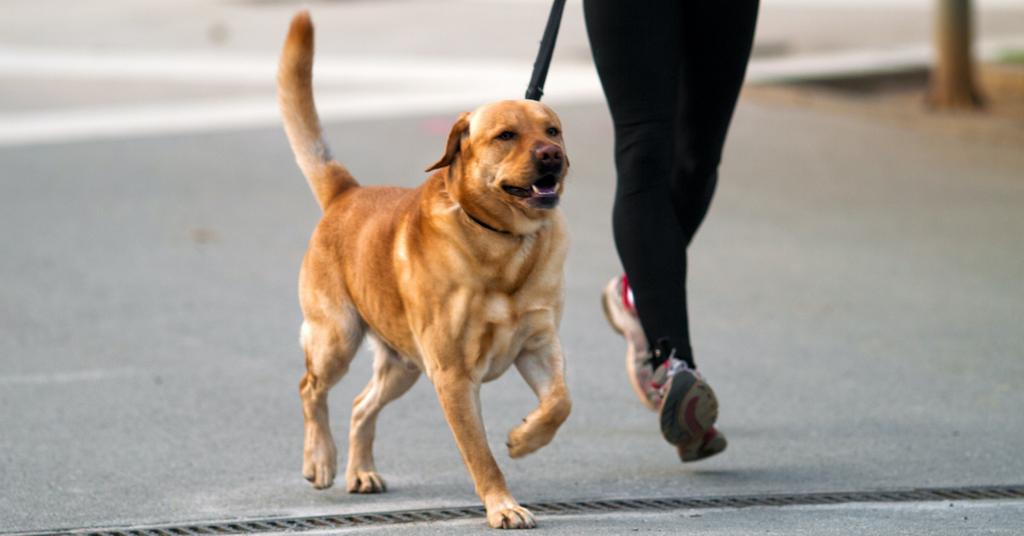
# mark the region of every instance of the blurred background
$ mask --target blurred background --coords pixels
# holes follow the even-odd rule
[[[0,15],[0,532],[477,504],[475,494],[426,380],[380,417],[377,463],[392,491],[382,496],[349,496],[341,486],[317,493],[300,476],[302,428],[296,385],[303,371],[295,283],[306,240],[320,215],[281,132],[274,94],[275,59],[293,11],[308,6],[317,28],[316,99],[335,155],[364,183],[415,186],[438,155],[454,115],[492,99],[520,97],[525,88],[550,4],[547,0],[5,0]],[[880,489],[1023,483],[1024,253],[1024,0],[763,0],[752,62],[725,153],[718,194],[691,252],[691,312],[697,359],[723,400],[720,424],[732,442],[726,455],[684,468],[629,390],[622,367],[623,342],[606,327],[597,302],[603,284],[619,271],[609,221],[613,184],[611,126],[589,52],[579,1],[569,0],[544,99],[562,115],[573,170],[564,206],[574,240],[567,268],[567,308],[562,330],[575,412],[551,447],[515,463],[503,451],[504,435],[535,403],[514,372],[483,389],[490,443],[521,501]],[[737,511],[686,519],[693,533],[826,526],[885,533],[885,518],[822,510],[780,520],[767,515],[753,525]],[[988,509],[901,510],[922,535],[996,529],[1021,518],[1019,500]],[[369,377],[369,359],[366,350],[331,396],[332,421],[343,460],[349,403]]]
[[[548,0],[382,1],[339,0],[301,3],[284,0],[189,1],[111,0],[92,2],[7,0],[1,25],[0,76],[4,77],[0,143],[9,144],[269,125],[277,120],[272,96],[275,55],[289,15],[299,7],[312,6],[321,32],[316,75],[323,115],[338,119],[443,110],[478,101],[520,94],[524,69],[528,72],[548,8]],[[986,96],[999,115],[1021,116],[1018,97],[1014,106],[1006,93],[1019,92],[1024,9],[1020,0],[764,0],[749,81],[756,83],[839,78],[869,74],[905,75],[843,89],[884,99],[911,87],[917,91],[930,65],[956,63],[955,44],[960,34],[973,39],[977,93]],[[600,101],[578,2],[574,2],[564,22],[548,95],[551,100]],[[940,43],[952,40],[954,50],[934,57]],[[937,19],[945,12],[953,22],[943,25]]]

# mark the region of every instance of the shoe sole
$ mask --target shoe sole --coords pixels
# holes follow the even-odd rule
[[[602,309],[609,324],[612,329],[621,336],[625,337],[625,333],[615,322],[613,318],[613,314],[608,303],[607,287],[605,292],[602,292],[601,301]]]
[[[626,363],[627,375],[630,384],[636,395],[643,405],[652,411],[657,411],[658,407],[648,398],[644,389],[638,382],[635,367],[635,361],[636,357],[634,354],[633,345],[627,341]],[[607,320],[611,328],[621,336],[626,337],[624,332],[615,321],[614,314],[608,302],[608,287],[606,287],[605,292],[602,293],[601,300],[602,309]]]
[[[728,443],[725,437],[719,433],[709,441],[704,444],[705,438],[700,439],[701,444],[694,450],[692,444],[680,444],[676,445],[679,457],[682,462],[694,462],[708,458],[718,454],[726,450]]]
[[[661,431],[665,439],[673,445],[687,444],[693,441],[700,440],[714,424],[718,415],[718,402],[713,390],[706,382],[692,374],[685,372],[681,372],[673,377],[661,409],[660,416]]]

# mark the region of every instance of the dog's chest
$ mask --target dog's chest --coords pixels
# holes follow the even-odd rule
[[[506,371],[523,352],[536,345],[538,338],[554,334],[555,328],[554,306],[543,301],[533,300],[527,303],[521,302],[518,296],[495,292],[486,293],[480,316],[469,320],[468,331],[476,334],[472,339],[477,339],[481,358],[478,369],[483,381],[493,380]]]

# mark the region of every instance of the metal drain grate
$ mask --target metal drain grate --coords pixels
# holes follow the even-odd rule
[[[836,492],[665,498],[623,499],[531,503],[522,505],[539,515],[597,514],[616,512],[665,511],[688,509],[703,509],[816,505],[867,502],[905,502],[995,500],[1002,499],[1024,499],[1024,485],[912,489],[908,490]],[[470,518],[482,518],[485,514],[482,506],[462,507],[300,517],[266,518],[202,523],[150,526],[67,529],[53,531],[13,533],[9,536],[168,536],[219,535],[273,532],[291,532],[421,522],[434,522]]]

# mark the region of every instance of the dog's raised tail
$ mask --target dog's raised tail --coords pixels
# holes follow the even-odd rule
[[[293,17],[281,56],[278,74],[278,98],[286,133],[298,165],[305,176],[321,208],[325,209],[342,192],[358,184],[345,167],[333,160],[322,136],[322,131],[313,96],[312,79],[312,70],[314,50],[314,30],[308,11],[301,11]]]

